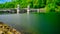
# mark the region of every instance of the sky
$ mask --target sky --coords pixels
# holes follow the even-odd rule
[[[0,0],[0,3],[3,3],[11,1],[12,0]]]

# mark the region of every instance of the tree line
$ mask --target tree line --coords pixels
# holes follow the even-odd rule
[[[12,0],[11,2],[7,2],[3,4],[0,4],[0,8],[16,8],[18,3],[20,6],[20,8],[26,8],[29,4],[31,8],[45,8],[47,12],[48,11],[56,11],[56,10],[60,11],[60,0]]]

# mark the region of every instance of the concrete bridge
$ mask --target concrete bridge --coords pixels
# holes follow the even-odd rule
[[[18,3],[17,8],[9,8],[11,9],[8,8],[4,9],[0,9],[1,12],[15,12],[19,13],[20,9],[19,10],[19,5]]]
[[[16,8],[12,8],[10,9],[0,9],[0,12],[6,12],[10,13],[11,11],[11,13],[16,11]]]
[[[8,9],[10,8],[4,9],[0,9],[0,11],[4,12],[8,12],[8,13],[12,12],[12,13],[16,12],[18,15],[20,12],[24,12],[22,13],[27,12],[28,15],[30,11],[31,12],[37,12],[37,13],[41,12],[45,12],[44,8],[38,9],[31,9],[28,4],[27,8],[22,8],[21,10],[18,4],[17,7],[18,8],[12,8]]]

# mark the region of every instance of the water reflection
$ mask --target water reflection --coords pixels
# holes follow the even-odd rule
[[[5,14],[7,15],[3,14],[5,15],[0,15],[0,21],[10,25],[11,26],[15,28],[20,31],[31,32],[33,34],[55,34],[55,32],[58,33],[57,30],[58,32],[58,22],[59,24],[58,19],[58,15],[60,14],[51,13],[53,14],[28,14],[30,15],[26,14]]]

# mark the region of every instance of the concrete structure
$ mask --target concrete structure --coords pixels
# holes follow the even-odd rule
[[[27,7],[27,14],[29,14],[30,8],[29,4]]]
[[[20,9],[20,5],[18,3],[17,8],[17,14],[19,14]]]
[[[18,3],[17,8],[13,8],[7,9],[9,8],[5,9],[0,9],[0,11],[4,12],[8,12],[9,14],[9,12],[14,13],[14,12],[18,14],[21,12],[25,13],[26,11],[28,15],[30,11],[32,12],[43,13],[45,12],[44,8],[38,9],[29,8],[31,7],[28,5],[27,8],[22,8],[22,10],[20,9],[20,5]],[[24,10],[25,10],[25,11],[24,12]]]

